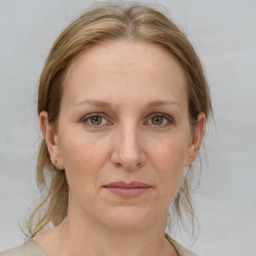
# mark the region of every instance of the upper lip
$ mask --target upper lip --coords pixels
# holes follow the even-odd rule
[[[151,186],[145,183],[137,181],[130,182],[128,183],[123,181],[119,181],[117,182],[113,182],[106,185],[103,187],[108,187],[125,188],[147,188],[151,187]]]

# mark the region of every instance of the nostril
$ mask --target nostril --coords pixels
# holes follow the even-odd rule
[[[131,170],[137,169],[144,165],[145,159],[146,159],[145,154],[143,150],[143,145],[141,142],[141,138],[140,140],[138,132],[134,127],[134,130],[131,126],[125,125],[127,126],[123,125],[118,131],[115,135],[111,155],[111,162],[117,167],[121,167],[125,170]]]

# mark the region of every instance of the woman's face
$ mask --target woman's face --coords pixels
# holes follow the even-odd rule
[[[150,43],[119,40],[104,42],[93,47],[83,54],[69,67],[64,80],[64,90],[60,110],[57,133],[51,130],[46,121],[48,116],[45,112],[41,112],[41,126],[46,138],[51,157],[57,160],[56,168],[65,169],[69,186],[69,215],[78,218],[94,221],[110,228],[143,228],[166,219],[169,206],[176,196],[182,180],[184,167],[190,164],[195,158],[199,148],[203,133],[204,115],[200,118],[201,129],[192,137],[188,115],[188,103],[186,89],[186,80],[182,70],[177,61],[163,49]]]

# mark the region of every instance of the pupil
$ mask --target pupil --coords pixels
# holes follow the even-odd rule
[[[153,123],[158,125],[163,123],[161,122],[163,121],[162,118],[163,117],[157,116],[153,118]]]
[[[96,117],[92,117],[92,124],[97,125],[99,125],[101,123],[102,119],[100,116],[94,116]]]

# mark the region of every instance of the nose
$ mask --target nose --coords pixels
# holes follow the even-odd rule
[[[115,165],[129,171],[136,170],[140,168],[145,164],[146,156],[145,152],[143,149],[143,144],[141,136],[138,127],[126,124],[122,126],[118,127],[114,135],[113,142],[113,150],[111,156],[111,162]]]

